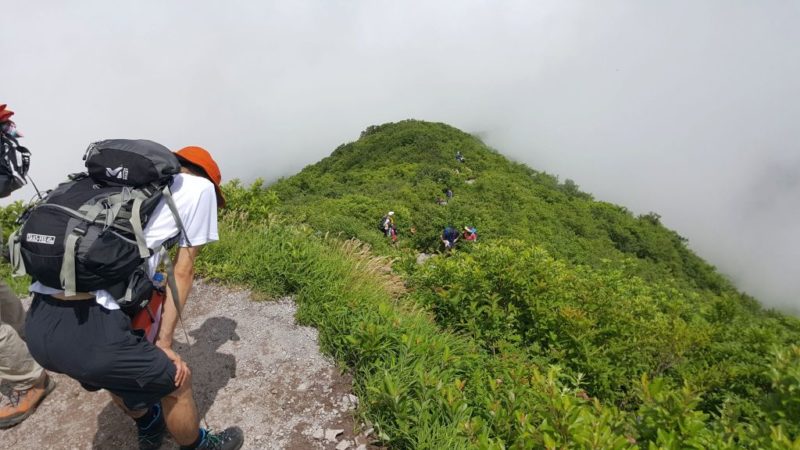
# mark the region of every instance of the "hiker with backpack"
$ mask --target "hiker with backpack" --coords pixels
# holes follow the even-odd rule
[[[396,226],[394,220],[394,211],[389,211],[386,215],[382,217],[379,223],[379,228],[383,233],[385,237],[391,237],[393,242],[397,240],[396,230]]]
[[[0,380],[10,384],[11,390],[0,410],[0,429],[9,428],[22,422],[34,412],[39,404],[55,387],[55,382],[30,354],[24,340],[24,309],[18,296],[4,283],[0,281]],[[15,114],[0,103],[0,198],[9,196],[12,192],[24,185],[28,170],[29,152],[19,144],[18,139],[22,135],[17,131],[15,123],[9,119]]]
[[[445,251],[454,248],[454,247],[459,238],[459,233],[457,229],[451,226],[447,226],[443,231],[441,236],[441,240],[444,246]]]
[[[477,229],[474,227],[464,226],[463,236],[466,242],[467,241],[472,241],[472,242],[476,241],[478,236],[477,233]]]
[[[193,395],[191,369],[172,348],[174,331],[192,287],[195,261],[203,245],[218,240],[217,207],[224,207],[219,168],[209,153],[200,147],[187,147],[175,153],[152,141],[116,139],[92,143],[84,157],[87,173],[73,175],[25,213],[20,230],[10,238],[12,267],[31,276],[33,298],[25,327],[31,354],[46,369],[66,374],[88,391],[107,390],[116,404],[137,423],[139,449],[158,449],[167,430],[182,449],[239,449],[243,443],[242,430],[235,426],[216,433],[201,427]],[[166,298],[155,343],[146,340],[144,331],[131,329],[131,316],[136,317],[156,294],[156,270],[162,262],[166,268]],[[177,245],[174,262],[169,258],[168,249]]]

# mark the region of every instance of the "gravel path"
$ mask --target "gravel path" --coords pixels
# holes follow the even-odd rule
[[[195,395],[199,410],[212,428],[220,429],[233,425],[239,425],[246,434],[245,449],[364,449],[368,440],[360,430],[352,414],[358,399],[351,395],[351,379],[340,372],[331,360],[319,353],[316,329],[296,325],[294,319],[296,307],[290,298],[273,301],[251,301],[250,292],[196,281],[184,316],[191,343],[189,348],[180,329],[176,333],[176,349],[189,363],[194,377]],[[58,387],[40,406],[36,413],[21,424],[9,430],[0,430],[0,447],[14,449],[136,449],[134,424],[111,403],[107,394],[86,392],[73,380],[57,374]],[[178,447],[169,440],[162,448],[173,449]]]

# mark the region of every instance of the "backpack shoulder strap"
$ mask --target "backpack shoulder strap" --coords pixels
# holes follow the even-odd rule
[[[167,284],[172,296],[179,318],[181,318],[182,310],[179,299],[179,293],[174,274],[174,266],[168,250],[162,246],[159,252],[161,256],[161,259],[164,263],[167,276],[166,277]]]
[[[178,227],[181,234],[182,234],[188,245],[190,248],[192,246],[183,224],[182,220],[179,214],[176,206],[169,186],[165,186],[162,190],[163,195],[166,203],[173,215],[175,221]]]
[[[141,207],[146,195],[137,189],[132,192],[133,197],[133,201],[131,209],[131,216],[129,220],[132,228],[140,255],[143,258],[148,258],[151,254],[150,250],[147,246],[145,237],[144,236],[143,225],[141,219]]]

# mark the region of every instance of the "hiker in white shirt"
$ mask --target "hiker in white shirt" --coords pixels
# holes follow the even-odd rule
[[[199,428],[199,418],[192,391],[191,372],[187,364],[171,349],[178,314],[171,290],[167,290],[167,299],[163,304],[160,329],[154,345],[132,331],[130,318],[122,311],[111,293],[101,290],[66,299],[62,292],[35,282],[31,287],[34,297],[26,326],[31,354],[46,369],[63,373],[77,380],[88,390],[107,389],[113,399],[137,424],[140,449],[159,449],[166,429],[183,449],[239,449],[244,441],[241,429],[233,426],[218,433]],[[200,147],[187,147],[175,153],[181,164],[181,173],[174,175],[170,188],[178,216],[183,225],[183,232],[164,198],[153,212],[143,232],[147,248],[156,249],[166,242],[179,239],[173,271],[181,308],[185,305],[192,287],[195,261],[203,245],[218,240],[217,208],[224,206],[219,168],[209,153]],[[148,261],[149,275],[153,275],[159,263],[159,254],[154,254]]]

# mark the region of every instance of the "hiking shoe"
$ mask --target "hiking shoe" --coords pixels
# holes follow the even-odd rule
[[[243,431],[238,427],[231,427],[217,433],[209,431],[206,431],[205,438],[196,449],[209,450],[237,450],[242,447],[244,440]],[[187,447],[181,447],[182,450],[189,448]]]
[[[37,383],[32,387],[26,390],[18,391],[14,390],[8,397],[8,404],[0,409],[0,429],[11,427],[18,424],[31,415],[42,400],[56,387],[56,383],[45,372]]]
[[[160,404],[157,405],[158,410],[157,415],[152,422],[145,427],[137,424],[139,450],[156,450],[160,448],[166,431],[166,425],[163,414],[162,409]]]

